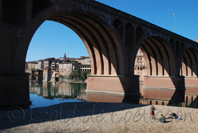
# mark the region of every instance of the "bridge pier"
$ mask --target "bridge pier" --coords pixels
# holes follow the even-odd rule
[[[186,94],[187,95],[198,95],[198,78],[196,77],[187,77],[186,75],[185,80]]]
[[[30,104],[29,91],[29,76],[27,73],[21,72],[16,72],[11,71],[7,72],[1,72],[0,75],[0,83],[1,87],[0,92],[0,106],[4,106],[4,105],[8,106],[21,105],[28,105]]]
[[[106,93],[120,95],[128,95],[129,97],[133,97],[134,101],[138,102],[139,100],[140,93],[139,88],[139,75],[129,75],[131,76],[125,75],[119,75],[115,76],[107,75],[89,75],[87,79],[87,88],[86,90],[89,94],[90,92],[95,93]]]
[[[173,102],[182,102],[184,101],[185,91],[184,76],[177,76],[179,77],[171,76],[172,77],[164,76],[145,76],[144,79],[143,93],[143,97],[149,99],[167,100]]]

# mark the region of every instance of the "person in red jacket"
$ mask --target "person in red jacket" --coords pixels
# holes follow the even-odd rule
[[[151,108],[151,118],[154,119],[155,119],[155,113],[154,112],[156,108],[152,105]]]

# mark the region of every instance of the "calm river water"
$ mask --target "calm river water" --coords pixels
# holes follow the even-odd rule
[[[86,83],[68,83],[50,82],[31,82],[30,85],[30,100],[32,103],[33,104],[29,107],[32,108],[39,107],[43,107],[61,103],[66,102],[85,102],[86,100],[86,93],[85,91],[86,87]]]
[[[198,100],[197,96],[185,96],[185,102],[177,103],[172,103],[168,101],[153,98],[153,99],[136,98],[135,100],[133,96],[112,95],[108,94],[102,94],[86,93],[86,83],[70,83],[50,82],[30,82],[30,99],[32,103],[33,104],[29,108],[43,107],[57,104],[65,102],[98,102],[119,103],[128,103],[145,104],[149,105],[150,104],[167,105],[172,106],[189,107],[194,108],[198,108]]]

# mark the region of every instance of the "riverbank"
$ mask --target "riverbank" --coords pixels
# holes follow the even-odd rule
[[[63,133],[68,132],[72,133],[75,132],[91,132],[89,133],[98,132],[115,132],[119,133],[124,132],[163,132],[197,132],[198,128],[197,126],[198,120],[198,109],[179,107],[156,105],[154,106],[157,108],[156,113],[156,120],[150,120],[150,105],[146,106],[142,105],[131,104],[121,103],[90,103],[87,102],[83,103],[67,103],[40,108],[27,109],[23,110],[18,107],[18,111],[0,111],[0,132],[6,133],[7,132],[59,132]],[[167,118],[172,111],[177,114],[184,120],[166,119],[168,123],[159,123],[158,119],[162,113]]]
[[[87,79],[84,81],[79,80],[81,81],[79,81],[67,79],[59,79],[59,82],[74,83],[87,83]]]

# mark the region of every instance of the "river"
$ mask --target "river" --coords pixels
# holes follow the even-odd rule
[[[66,102],[98,102],[119,103],[126,103],[145,104],[147,105],[152,104],[173,106],[197,108],[198,108],[198,100],[197,96],[185,96],[185,101],[183,102],[175,102],[173,103],[169,101],[161,99],[157,99],[154,97],[152,97],[148,99],[142,97],[140,98],[135,98],[132,96],[114,95],[110,94],[92,93],[86,93],[86,83],[67,83],[61,82],[63,83],[57,82],[30,82],[30,100],[33,104],[29,106],[31,107],[29,108],[44,107],[61,103]],[[140,86],[140,93],[141,91],[141,84]]]

